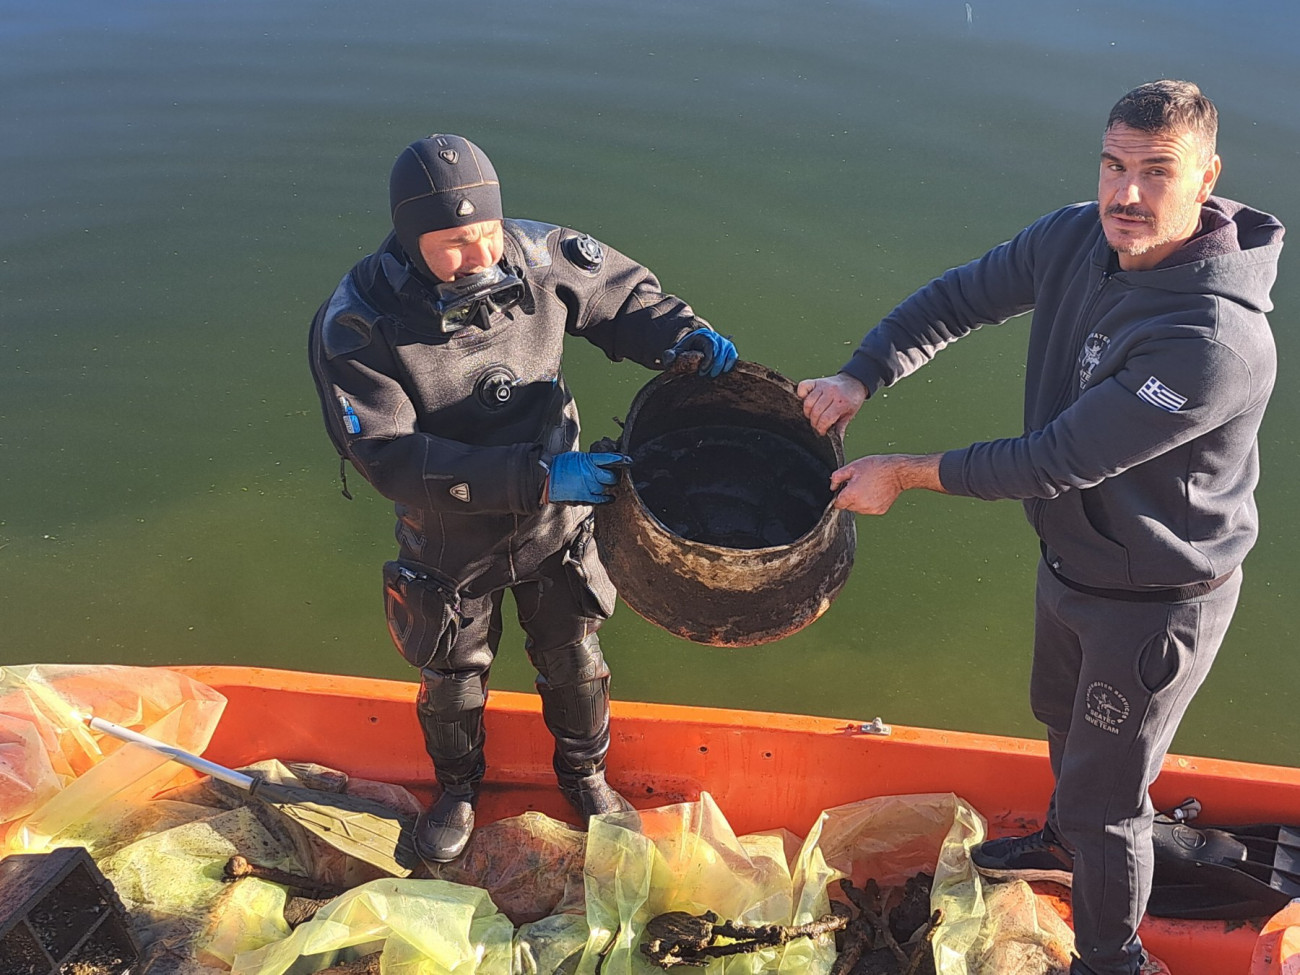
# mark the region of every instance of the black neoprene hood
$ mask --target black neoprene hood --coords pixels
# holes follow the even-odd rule
[[[433,278],[420,253],[419,239],[422,234],[492,220],[500,220],[503,215],[498,178],[491,162],[481,149],[465,138],[450,134],[435,134],[410,144],[398,157],[390,174],[390,204],[393,224],[399,243],[417,269]]]

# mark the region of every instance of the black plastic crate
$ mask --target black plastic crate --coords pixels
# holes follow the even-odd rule
[[[127,975],[139,959],[139,948],[126,920],[116,892],[83,848],[71,847],[40,854],[15,854],[0,860],[0,975],[65,975],[71,971],[90,975]]]

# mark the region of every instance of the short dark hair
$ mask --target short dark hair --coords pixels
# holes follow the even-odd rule
[[[1200,145],[1204,159],[1207,163],[1216,151],[1218,115],[1215,105],[1194,83],[1178,80],[1162,79],[1138,86],[1122,97],[1111,110],[1106,126],[1107,131],[1119,123],[1147,133],[1190,132]]]

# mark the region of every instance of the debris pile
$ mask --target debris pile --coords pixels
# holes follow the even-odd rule
[[[680,965],[703,967],[714,959],[780,946],[800,937],[821,937],[844,928],[848,922],[847,917],[831,914],[808,924],[789,926],[772,924],[756,925],[721,919],[710,910],[696,916],[683,911],[671,911],[653,917],[646,926],[640,950],[658,967],[666,969]]]
[[[873,878],[861,889],[847,879],[840,880],[840,886],[856,914],[851,916],[837,944],[839,954],[830,975],[934,975],[935,968],[931,941],[941,919],[939,911],[930,912],[930,891],[934,877],[920,872],[907,880],[902,888],[890,887],[882,890]]]
[[[363,830],[374,818],[410,828],[423,803],[399,784],[358,779],[322,766],[269,760],[201,780],[135,739],[155,736],[170,759],[173,751],[201,752],[212,735],[225,699],[182,675],[152,668],[0,667],[0,741],[13,776],[0,776],[0,876],[32,862],[73,858],[104,883],[73,899],[72,872],[49,871],[48,883],[12,882],[8,912],[0,911],[0,975],[122,975],[276,975],[312,971],[336,975],[383,971],[472,971],[487,975],[550,975],[709,965],[748,972],[929,975],[937,954],[945,975],[1060,974],[1069,964],[1072,935],[1051,906],[1043,907],[1027,885],[1012,883],[982,894],[967,853],[986,833],[980,814],[954,794],[879,796],[826,809],[806,838],[778,829],[737,836],[710,794],[636,811],[635,822],[596,816],[584,832],[535,811],[481,825],[458,861],[431,870],[399,861],[400,836]],[[101,725],[127,721],[135,738],[120,744]]]

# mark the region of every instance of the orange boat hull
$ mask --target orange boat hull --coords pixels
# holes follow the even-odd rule
[[[880,795],[953,792],[986,816],[993,835],[1036,827],[1052,787],[1045,743],[1026,739],[894,726],[890,735],[866,734],[860,721],[758,712],[614,701],[608,778],[637,806],[646,807],[696,799],[701,791],[710,792],[738,835],[782,826],[804,836],[824,809]],[[430,794],[431,770],[413,708],[414,683],[247,667],[195,666],[175,668],[223,693],[230,703],[204,756],[233,767],[271,756],[287,761],[316,761],[355,775],[400,784],[426,799]],[[535,695],[494,690],[489,704],[487,758],[489,769],[478,808],[481,823],[534,810],[574,823],[574,817],[553,784],[551,743]],[[1151,792],[1157,807],[1170,807],[1194,795],[1214,822],[1293,822],[1300,819],[1300,769],[1171,755]],[[1238,922],[1183,922],[1149,919],[1142,928],[1144,943],[1178,975],[1246,975],[1260,925]]]

